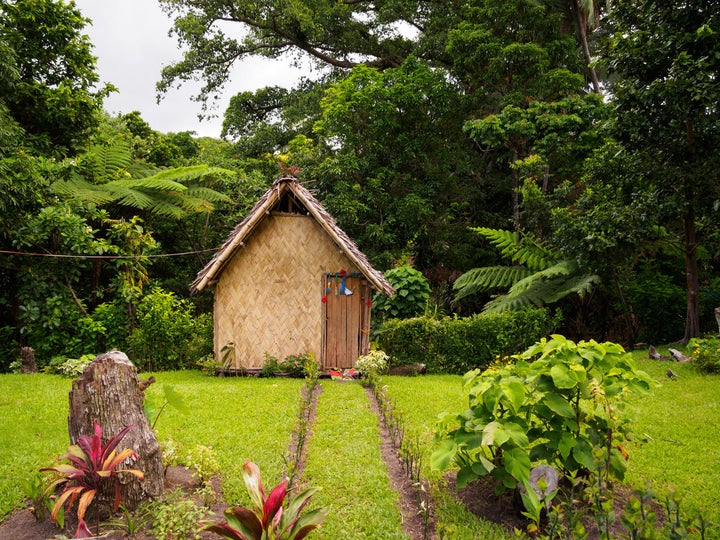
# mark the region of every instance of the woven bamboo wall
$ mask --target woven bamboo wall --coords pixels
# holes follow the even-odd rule
[[[312,217],[290,214],[271,214],[262,221],[225,267],[216,286],[214,305],[214,342],[216,358],[221,358],[220,350],[230,342],[235,344],[234,367],[259,368],[263,365],[265,352],[283,360],[288,355],[312,352],[320,360],[322,344],[322,282],[325,272],[336,272],[343,268],[352,273],[358,271],[322,228]]]

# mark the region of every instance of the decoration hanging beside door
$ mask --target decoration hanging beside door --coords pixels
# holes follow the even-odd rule
[[[322,303],[327,303],[329,296],[334,294],[336,296],[352,296],[355,292],[347,286],[347,277],[360,277],[363,275],[359,273],[349,273],[344,269],[340,269],[338,272],[326,274],[326,281],[325,294],[322,298]]]

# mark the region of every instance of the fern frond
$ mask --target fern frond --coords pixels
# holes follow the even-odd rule
[[[128,189],[139,189],[163,191],[175,191],[179,192],[184,191],[188,188],[181,183],[165,178],[160,178],[157,175],[146,178],[130,178],[115,180],[105,185],[114,185],[121,186]]]
[[[213,189],[202,186],[192,185],[194,186],[187,186],[186,195],[207,200],[213,202],[230,202],[233,200],[226,195]]]
[[[95,178],[100,181],[111,177],[117,170],[122,169],[128,166],[132,159],[131,147],[125,141],[119,140],[108,146],[100,145],[96,145],[91,148],[90,152],[92,156],[92,171]]]
[[[117,196],[114,201],[115,203],[137,209],[142,210],[147,210],[153,207],[155,203],[154,198],[136,189],[124,189],[122,190],[116,190],[115,193]]]
[[[499,295],[485,305],[482,310],[483,313],[499,313],[510,310],[516,310],[535,305],[528,296],[519,296]]]
[[[52,183],[51,188],[55,194],[77,200],[92,203],[99,206],[112,201],[114,197],[105,190],[86,181],[78,176],[69,180],[62,180]]]
[[[158,198],[155,198],[153,202],[152,211],[155,214],[172,218],[179,219],[183,218],[187,213],[178,205]]]
[[[499,248],[502,256],[514,263],[527,266],[531,270],[541,270],[555,263],[559,258],[557,253],[545,247],[528,235],[521,235],[520,233],[504,230],[481,227],[470,229],[487,239],[490,243]]]
[[[192,165],[194,166],[179,167],[161,171],[148,178],[166,179],[181,183],[186,183],[209,176],[216,176],[233,174],[231,171],[217,167],[211,167],[207,165]]]
[[[183,192],[172,192],[158,193],[156,196],[159,202],[161,201],[165,205],[173,205],[185,213],[204,213],[214,211],[214,206],[211,201],[199,197],[195,197],[188,194],[186,190]]]
[[[562,286],[558,287],[553,294],[548,296],[547,303],[555,302],[571,294],[576,294],[581,297],[590,292],[593,288],[601,283],[600,277],[594,274],[582,274],[562,281]]]
[[[456,292],[455,301],[478,292],[503,287],[509,287],[518,281],[526,277],[531,273],[527,268],[515,266],[511,267],[503,266],[493,266],[473,269],[460,276],[455,282],[453,287]]]

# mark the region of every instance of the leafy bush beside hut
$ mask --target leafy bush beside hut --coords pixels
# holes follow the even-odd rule
[[[401,320],[393,319],[387,320],[377,334],[377,346],[390,355],[392,365],[405,365],[424,362],[428,373],[450,373],[461,374],[473,369],[486,367],[496,358],[520,352],[549,334],[560,322],[562,314],[543,308],[530,308],[523,310],[506,312],[498,314],[481,314],[468,317],[449,317],[435,318],[423,317]]]

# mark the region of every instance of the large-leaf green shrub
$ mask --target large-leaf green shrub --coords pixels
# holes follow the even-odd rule
[[[177,298],[174,294],[155,287],[137,306],[137,326],[129,337],[129,346],[134,356],[134,361],[139,370],[148,371],[186,369],[193,368],[197,360],[212,352],[212,320],[209,314],[195,315],[195,307],[189,300]]]
[[[529,308],[524,310],[510,311],[498,314],[482,314],[463,318],[455,317],[430,318],[426,317],[386,321],[376,337],[378,346],[392,357],[392,365],[403,365],[415,363],[425,363],[429,373],[449,373],[462,374],[472,369],[486,367],[497,358],[521,351],[550,333],[559,322],[560,313],[553,314],[545,308]]]
[[[647,374],[636,369],[631,355],[616,343],[574,342],[560,335],[553,335],[550,340],[543,339],[506,364],[497,364],[484,371],[474,370],[465,375],[464,387],[468,394],[469,407],[466,411],[444,417],[437,434],[438,444],[432,456],[432,463],[435,468],[446,469],[453,463],[458,466],[457,483],[460,488],[481,476],[492,475],[505,489],[528,484],[531,467],[547,463],[565,475],[573,475],[581,471],[599,472],[606,479],[622,479],[626,469],[626,451],[623,446],[630,434],[628,419],[622,414],[624,401],[629,393],[648,390],[653,382]]]
[[[431,289],[428,281],[421,272],[408,265],[404,265],[385,271],[385,277],[397,292],[392,296],[377,295],[374,300],[373,312],[384,318],[407,318],[416,316],[423,313],[430,294]]]

